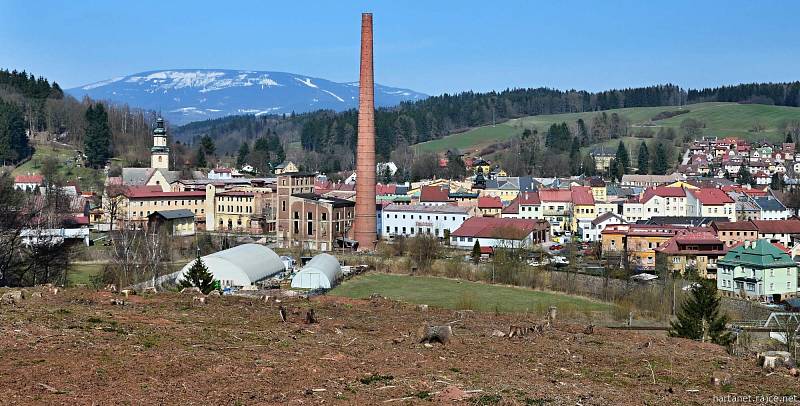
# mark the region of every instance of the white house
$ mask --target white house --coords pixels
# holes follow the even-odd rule
[[[381,225],[383,238],[390,239],[400,236],[406,236],[410,237],[419,234],[430,234],[441,238],[445,238],[445,231],[451,232],[457,229],[470,217],[477,214],[477,208],[448,205],[435,206],[425,205],[405,205],[391,204],[383,208]]]
[[[42,186],[44,180],[42,176],[34,174],[33,175],[29,174],[30,175],[19,175],[15,177],[14,184],[14,188],[18,190],[31,191],[35,190],[38,187]]]
[[[450,240],[451,246],[466,249],[473,249],[476,239],[481,247],[505,247],[512,248],[527,247],[547,241],[547,236],[549,232],[549,223],[543,220],[535,219],[501,218],[493,217],[472,217],[467,220],[457,229],[451,233]]]
[[[752,199],[755,204],[760,210],[760,220],[787,220],[791,215],[791,211],[786,208],[780,201],[773,196],[762,196],[760,197],[755,197]]]
[[[581,239],[587,242],[593,242],[600,241],[601,233],[605,228],[606,226],[614,224],[628,224],[623,217],[617,214],[610,212],[606,212],[588,223],[582,222],[579,223]]]
[[[689,189],[687,195],[687,215],[699,217],[727,217],[732,222],[736,222],[736,204],[733,199],[720,189],[710,188],[705,188],[701,189]]]
[[[222,167],[218,167],[211,170],[207,175],[208,179],[220,180],[227,179],[231,179],[233,178],[231,169]]]
[[[639,201],[642,205],[642,212],[641,219],[649,219],[655,216],[682,217],[687,215],[687,196],[684,187],[669,187],[661,186],[646,189]]]

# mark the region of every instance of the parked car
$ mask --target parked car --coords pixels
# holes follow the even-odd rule
[[[566,257],[562,256],[554,256],[552,259],[552,263],[556,265],[557,266],[569,265],[569,261]]]
[[[560,244],[555,244],[551,246],[548,248],[552,251],[555,251],[563,249],[563,246]]]

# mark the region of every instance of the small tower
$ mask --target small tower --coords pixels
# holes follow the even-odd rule
[[[153,146],[151,149],[151,168],[169,170],[169,148],[167,142],[167,136],[163,118],[157,118],[156,127],[153,131]]]

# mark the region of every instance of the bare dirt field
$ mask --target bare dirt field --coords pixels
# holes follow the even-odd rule
[[[191,295],[165,294],[131,297],[126,305],[111,305],[112,293],[70,288],[55,295],[44,292],[43,298],[27,298],[20,306],[0,305],[0,403],[5,404],[332,404],[559,404],[580,405],[713,404],[715,395],[796,395],[800,390],[800,382],[783,371],[768,374],[756,367],[755,358],[732,358],[721,347],[655,334],[616,331],[595,327],[593,334],[584,334],[585,325],[560,320],[545,332],[512,339],[491,336],[494,329],[507,331],[510,325],[530,325],[541,321],[538,317],[508,314],[458,312],[433,309],[421,311],[414,306],[383,299],[365,300],[328,297],[285,300],[289,322],[279,320],[278,304],[240,297],[210,297],[207,305],[193,305]],[[442,324],[453,321],[454,338],[448,345],[434,344],[430,347],[419,343],[418,331],[424,323]],[[733,383],[715,387],[709,382],[713,373],[731,374]],[[304,323],[305,310],[314,307],[318,324]]]

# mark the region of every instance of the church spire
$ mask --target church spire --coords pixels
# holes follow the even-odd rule
[[[167,141],[167,134],[163,118],[159,117],[156,122],[156,126],[153,132],[153,146],[151,149],[151,168],[158,169],[169,169],[169,149]]]

